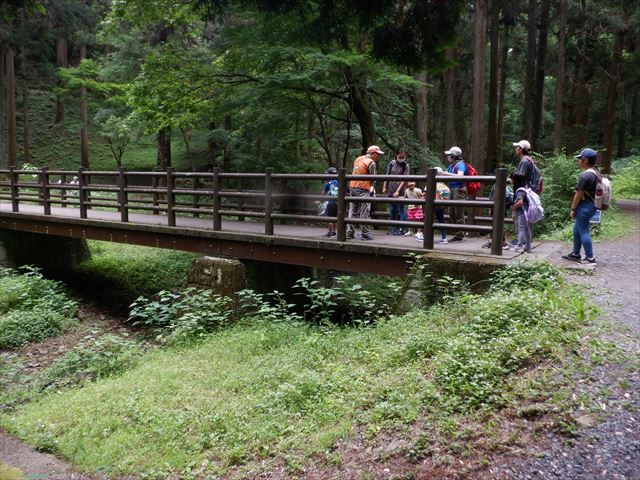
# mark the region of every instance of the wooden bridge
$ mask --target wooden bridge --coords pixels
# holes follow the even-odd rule
[[[426,200],[382,197],[352,197],[348,195],[348,181],[357,177],[340,168],[336,175],[275,173],[269,168],[263,173],[228,173],[216,168],[213,172],[178,172],[171,169],[161,172],[65,170],[0,170],[0,229],[76,238],[100,240],[190,251],[213,255],[348,271],[401,275],[407,272],[407,256],[434,251],[434,232],[440,230],[474,232],[491,235],[492,250],[482,250],[478,239],[438,246],[438,250],[474,256],[501,256],[504,227],[506,170],[500,168],[494,176],[461,177],[436,174],[438,169],[430,169],[426,175],[396,176],[357,176],[358,180],[386,181],[393,180],[414,181],[426,191]],[[370,221],[347,217],[347,202],[366,202],[378,206],[391,203],[421,204],[425,214],[422,222],[394,221],[377,214]],[[477,181],[497,187],[494,199],[453,200],[435,201],[436,182]],[[434,223],[434,208],[462,205],[470,212],[467,224]],[[346,240],[347,224],[357,226],[364,223],[382,228],[371,241]],[[385,235],[387,227],[423,228],[424,240],[419,243],[412,237]],[[314,202],[337,201],[337,217],[318,216]],[[323,182],[337,178],[339,186],[337,198],[319,194]],[[321,237],[329,222],[336,223],[337,235],[332,238]]]

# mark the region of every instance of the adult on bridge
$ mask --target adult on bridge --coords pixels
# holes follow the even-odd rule
[[[366,154],[356,158],[353,165],[353,175],[375,175],[377,162],[380,155],[385,154],[377,145],[373,145],[367,148]],[[356,179],[349,182],[350,196],[358,197],[375,196],[375,181],[367,180],[360,180]],[[366,202],[350,202],[349,209],[348,218],[370,219],[370,214],[371,204]],[[373,236],[369,225],[361,224],[361,240],[372,240]],[[347,226],[347,239],[353,239],[355,235],[355,227],[350,222]]]

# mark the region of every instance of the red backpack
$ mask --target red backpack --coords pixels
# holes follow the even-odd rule
[[[466,182],[467,195],[471,197],[475,197],[481,188],[481,182]],[[467,170],[467,176],[478,176],[477,170],[469,163],[465,162]]]

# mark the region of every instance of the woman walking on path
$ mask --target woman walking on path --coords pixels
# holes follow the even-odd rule
[[[596,259],[593,254],[592,241],[590,233],[590,220],[596,212],[594,201],[598,179],[598,175],[595,171],[595,167],[597,156],[597,151],[586,147],[577,157],[580,167],[583,171],[579,176],[571,206],[571,218],[575,220],[573,231],[573,251],[561,258],[586,264],[596,264]],[[582,260],[580,254],[581,248],[584,248],[585,257]]]

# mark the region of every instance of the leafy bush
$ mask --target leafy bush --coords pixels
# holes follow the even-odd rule
[[[305,300],[304,309],[305,319],[322,324],[326,324],[332,322],[362,325],[370,324],[389,315],[398,291],[396,282],[387,282],[384,287],[370,283],[364,285],[358,282],[358,276],[343,276],[335,278],[335,285],[328,287],[322,285],[320,281],[307,278],[303,278],[297,281],[295,285]]]
[[[77,306],[66,294],[62,285],[58,282],[46,279],[34,267],[25,267],[23,273],[9,269],[0,269],[0,348],[16,348],[33,341],[40,341],[46,338],[60,333],[73,322]]]
[[[233,316],[233,301],[228,297],[213,294],[207,290],[199,290],[195,288],[187,288],[175,293],[164,290],[160,292],[154,297],[149,298],[141,296],[131,304],[129,319],[134,325],[140,325],[158,330],[159,336],[172,343],[184,341],[201,337],[217,328],[228,324]]]
[[[122,372],[136,364],[143,351],[137,343],[122,337],[108,334],[96,339],[92,339],[84,344],[75,348],[59,359],[43,373],[41,380],[42,388],[56,388],[78,384],[95,379],[108,377]]]
[[[616,169],[616,173],[612,180],[613,194],[613,198],[620,198],[640,200],[640,156],[635,156],[624,159],[620,159],[616,164],[624,165]]]
[[[537,262],[533,263],[523,262],[511,264],[504,268],[494,272],[491,277],[491,286],[490,291],[494,292],[514,290],[515,289],[531,289],[539,291],[551,290],[557,288],[561,282],[561,276],[559,270],[551,264],[547,262]]]
[[[550,232],[572,222],[569,213],[570,203],[574,193],[578,177],[581,171],[573,157],[561,154],[538,160],[544,180],[544,187],[541,198],[545,212],[545,218],[535,227],[537,235]]]

